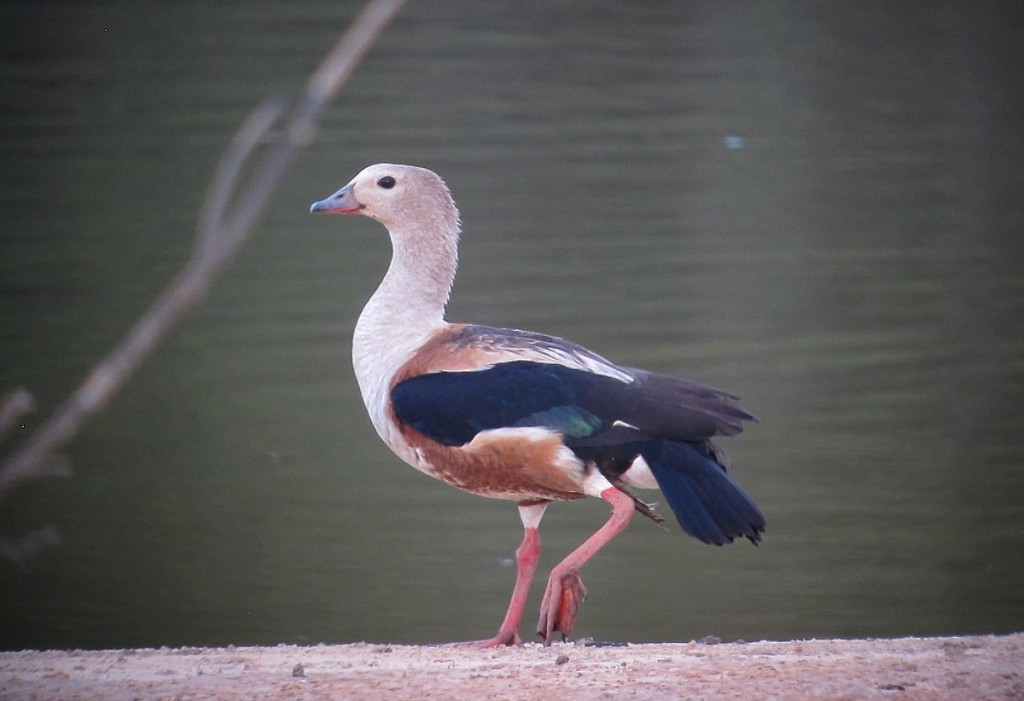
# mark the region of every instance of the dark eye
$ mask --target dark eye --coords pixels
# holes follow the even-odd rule
[[[377,185],[382,188],[386,189],[390,189],[394,187],[396,183],[395,177],[390,176],[384,176],[377,181]]]

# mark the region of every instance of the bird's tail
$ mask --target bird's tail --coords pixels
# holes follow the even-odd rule
[[[728,474],[706,445],[666,440],[650,440],[641,445],[640,452],[650,469],[683,530],[690,535],[706,543],[720,545],[728,543],[740,536],[746,537],[755,544],[759,543],[766,524],[764,516],[753,501]]]

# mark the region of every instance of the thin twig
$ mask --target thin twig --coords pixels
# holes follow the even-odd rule
[[[247,159],[256,149],[261,141],[281,117],[288,106],[287,100],[280,98],[270,98],[251,113],[235,134],[219,163],[205,197],[198,221],[196,244],[193,253],[194,258],[209,255],[224,227],[226,212],[232,195],[239,183],[241,173]]]
[[[225,153],[209,188],[197,230],[196,246],[191,259],[113,351],[100,361],[77,389],[0,468],[0,497],[25,480],[53,472],[44,467],[51,456],[78,432],[84,422],[105,405],[183,313],[204,297],[211,284],[246,240],[268,206],[269,197],[299,150],[312,142],[318,119],[405,0],[371,0],[311,77],[282,127],[285,137],[276,142],[254,168],[248,187],[235,198],[236,206],[226,214],[244,167],[266,134],[285,112],[279,101],[264,102],[239,129]]]

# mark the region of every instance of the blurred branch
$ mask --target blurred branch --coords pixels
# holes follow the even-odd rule
[[[405,0],[371,0],[310,78],[302,94],[292,102],[275,98],[262,103],[248,118],[235,135],[222,158],[207,193],[197,228],[196,243],[190,260],[114,350],[101,360],[74,393],[0,466],[0,498],[23,481],[55,472],[47,467],[58,450],[77,433],[85,421],[105,405],[181,316],[204,297],[210,286],[247,239],[269,204],[270,195],[299,151],[313,141],[319,119],[329,103],[402,5]],[[272,143],[261,160],[252,167],[253,174],[246,188],[240,190],[240,176],[251,157],[273,127],[281,121],[281,137]],[[15,393],[12,424],[24,412]],[[6,411],[10,399],[2,405]]]
[[[17,388],[4,397],[0,405],[0,441],[8,433],[22,416],[35,410],[35,400],[29,391],[23,388]]]

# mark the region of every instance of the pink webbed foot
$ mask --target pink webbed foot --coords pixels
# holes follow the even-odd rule
[[[454,646],[459,647],[485,649],[489,649],[504,646],[522,646],[522,640],[516,631],[500,631],[493,637],[488,639],[453,643]]]
[[[551,574],[542,600],[540,618],[538,622],[537,631],[542,638],[545,645],[550,645],[554,632],[560,633],[563,641],[567,640],[574,626],[578,614],[579,606],[586,597],[586,589],[577,571],[560,572],[556,569]]]
[[[604,525],[553,569],[548,581],[541,607],[541,615],[538,624],[538,633],[543,639],[545,645],[550,645],[552,634],[559,631],[564,641],[571,633],[578,613],[579,605],[586,597],[586,590],[578,574],[580,568],[609,541],[626,527],[634,510],[633,498],[613,486],[601,492],[601,497],[611,505],[612,513]]]

